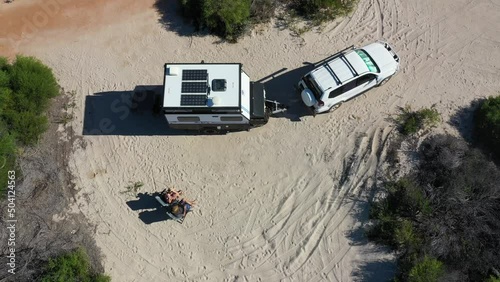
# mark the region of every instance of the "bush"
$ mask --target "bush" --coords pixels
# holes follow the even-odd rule
[[[102,274],[93,273],[91,269],[88,255],[83,248],[79,248],[76,250],[49,260],[44,273],[41,279],[42,282],[63,282],[70,281],[93,282],[107,282],[111,281],[110,277]]]
[[[235,42],[244,32],[250,16],[250,0],[205,0],[203,7],[204,24],[209,28],[209,30],[230,41]]]
[[[44,113],[48,106],[50,98],[55,97],[59,92],[57,83],[51,69],[44,65],[37,58],[18,56],[12,65],[8,65],[5,59],[0,60],[0,118],[3,120],[9,131],[22,145],[30,145],[36,143],[40,135],[48,128],[48,123]]]
[[[38,140],[41,135],[48,129],[48,118],[44,115],[39,115],[35,113],[26,111],[22,112],[15,112],[11,110],[8,110],[5,115],[6,119],[10,122],[10,125],[13,130],[13,134],[20,143],[26,145],[31,144],[35,144]]]
[[[396,214],[402,217],[409,218],[415,218],[422,212],[429,213],[429,208],[428,203],[421,188],[415,183],[415,181],[409,178],[402,178],[397,181],[386,183],[386,189],[388,193],[387,197],[381,203],[386,206],[386,211],[392,214]]]
[[[500,282],[500,278],[498,277],[491,276],[485,281],[488,282]]]
[[[263,23],[269,21],[274,15],[276,7],[276,1],[270,0],[254,0],[251,4],[251,8],[250,12],[251,16],[251,21],[254,23]]]
[[[5,197],[6,193],[5,194],[8,180],[8,171],[13,170],[15,167],[16,153],[16,149],[15,140],[13,136],[7,132],[6,127],[0,122],[0,184],[0,188],[1,198]]]
[[[481,104],[477,109],[474,114],[474,121],[476,136],[476,140],[480,143],[485,144],[490,151],[498,158],[500,158],[500,96],[495,97],[490,97],[481,103]]]
[[[273,17],[278,3],[283,3],[292,15],[298,14],[307,19],[312,21],[313,24],[319,24],[350,12],[354,6],[355,1],[351,0],[283,0],[279,1],[267,0],[180,0],[182,13],[185,17],[190,18],[197,29],[207,28],[211,32],[229,41],[234,42],[244,34],[250,24],[266,22]]]
[[[420,249],[422,243],[420,236],[413,226],[413,220],[418,217],[422,212],[429,213],[428,201],[425,199],[421,190],[411,179],[403,178],[395,182],[386,183],[387,197],[380,202],[374,204],[371,211],[371,218],[377,219],[377,223],[368,235],[373,239],[380,241],[404,252],[413,252]]]
[[[418,178],[421,186],[426,187],[426,192],[429,196],[433,212],[430,216],[423,220],[419,227],[421,231],[428,240],[429,249],[433,256],[445,259],[445,261],[456,266],[466,273],[478,273],[483,277],[491,267],[499,267],[500,254],[490,251],[500,249],[500,239],[498,235],[500,228],[500,170],[478,150],[469,148],[465,142],[455,137],[438,135],[425,140],[421,148],[422,160],[419,167]]]
[[[438,281],[439,277],[443,275],[444,271],[443,267],[443,263],[431,257],[425,256],[422,261],[418,263],[410,270],[408,280],[410,282],[429,282]]]
[[[435,126],[439,123],[440,119],[440,115],[435,108],[424,108],[417,111],[413,111],[409,105],[408,105],[403,108],[400,108],[400,113],[401,112],[395,120],[399,125],[400,132],[405,135],[410,135],[416,133],[420,130]]]
[[[46,66],[36,59],[32,57],[17,56],[16,60],[10,69],[10,87],[15,95],[13,97],[12,109],[22,112],[23,111],[28,111],[39,114],[46,110],[50,98],[57,96],[59,92],[59,87],[51,69]]]
[[[191,18],[198,29],[207,28],[213,33],[218,35],[230,41],[235,42],[244,32],[249,22],[251,5],[250,0],[181,0],[181,5],[184,16]]]
[[[15,169],[16,153],[16,143],[23,145],[30,145],[36,143],[40,136],[48,127],[48,121],[44,113],[48,105],[50,99],[58,94],[58,86],[51,69],[45,66],[37,59],[29,57],[18,56],[13,64],[9,64],[8,60],[4,57],[0,57],[0,174],[0,191],[2,191],[0,198],[4,198],[7,181],[7,171]]]
[[[429,273],[422,272],[432,261],[424,259],[426,254],[438,259],[449,267],[474,281],[487,278],[490,270],[500,268],[500,254],[496,250],[500,249],[500,186],[500,170],[477,149],[471,149],[465,141],[449,135],[436,135],[426,139],[419,148],[420,160],[417,171],[406,177],[394,182],[386,183],[387,196],[373,206],[370,215],[378,221],[369,235],[373,238],[395,247],[399,254],[400,278],[406,281],[436,281],[435,269]]]
[[[309,20],[313,20],[316,24],[320,24],[326,21],[331,20],[339,16],[347,15],[354,8],[355,1],[351,0],[287,0],[289,6],[299,14]]]
[[[413,226],[413,222],[409,220],[405,219],[400,222],[397,227],[394,231],[394,237],[397,244],[403,248],[412,252],[419,249],[421,245],[421,241],[415,230]]]

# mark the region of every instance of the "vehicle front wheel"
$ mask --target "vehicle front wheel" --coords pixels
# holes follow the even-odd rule
[[[378,84],[377,83],[376,87],[379,87],[383,85],[389,81],[392,77],[393,76],[390,76],[384,79]]]
[[[339,108],[342,106],[343,102],[339,102],[341,103],[338,103],[332,106],[328,111],[329,112],[330,112]]]

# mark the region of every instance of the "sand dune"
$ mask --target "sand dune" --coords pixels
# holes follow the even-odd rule
[[[34,36],[28,43],[16,46],[17,51],[37,56],[53,68],[62,86],[77,93],[73,128],[83,135],[83,144],[77,144],[70,164],[79,192],[75,211],[84,213],[95,226],[95,237],[104,254],[106,271],[117,281],[339,281],[382,280],[391,276],[391,256],[365,240],[362,232],[367,216],[367,203],[373,196],[370,190],[380,177],[385,155],[384,145],[393,129],[386,117],[409,102],[416,108],[436,105],[446,122],[458,107],[468,105],[474,98],[497,94],[500,88],[500,33],[500,7],[495,1],[485,0],[402,1],[384,0],[361,0],[357,9],[349,18],[298,38],[270,26],[264,31],[246,37],[236,44],[219,43],[213,36],[188,36],[189,27],[176,18],[171,18],[167,29],[158,22],[159,14],[148,5],[129,14],[125,20],[118,20],[83,30],[68,28],[58,39],[49,41],[43,36]],[[269,94],[290,104],[293,108],[287,116],[272,119],[268,125],[251,131],[219,136],[172,135],[162,118],[153,117],[149,112],[116,112],[110,105],[126,105],[126,98],[137,85],[162,85],[162,63],[169,62],[241,62],[251,78],[257,80],[283,68],[288,70],[266,83]],[[384,86],[370,91],[331,113],[314,117],[301,115],[299,102],[293,91],[293,84],[308,69],[302,62],[315,62],[351,44],[362,45],[381,38],[391,42],[402,59],[402,71]],[[159,191],[168,186],[183,189],[189,197],[197,200],[198,206],[182,225],[164,220],[154,199],[144,193],[136,198],[121,193],[131,181],[144,181],[143,193]],[[93,130],[104,117],[112,120],[114,128],[110,133]],[[444,122],[439,130],[454,133],[456,129]]]

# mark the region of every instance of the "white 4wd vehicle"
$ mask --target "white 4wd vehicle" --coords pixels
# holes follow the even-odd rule
[[[360,48],[350,47],[321,61],[319,66],[301,78],[298,84],[304,104],[313,110],[313,114],[326,112],[346,101],[357,96],[373,87],[382,85],[388,81],[399,69],[399,58],[390,45],[384,42],[379,41]]]

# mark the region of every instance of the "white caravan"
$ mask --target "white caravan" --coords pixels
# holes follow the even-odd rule
[[[249,77],[242,69],[242,65],[237,63],[226,64],[208,63],[202,63],[193,64],[185,63],[173,63],[165,64],[164,72],[163,112],[170,127],[176,129],[198,130],[204,133],[224,133],[229,131],[248,130],[253,127],[265,125],[272,114],[285,111],[285,107],[274,101],[266,100],[266,93],[262,83],[252,82]]]

